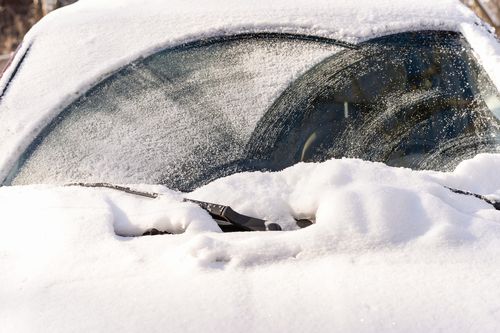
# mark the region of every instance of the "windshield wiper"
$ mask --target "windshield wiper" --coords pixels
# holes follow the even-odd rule
[[[229,206],[186,198],[182,201],[196,204],[201,208],[208,212],[212,218],[216,221],[223,232],[246,231],[278,231],[282,230],[281,225],[274,223],[268,223],[264,220],[239,213],[235,211]],[[108,188],[124,192],[130,194],[154,199],[160,197],[161,193],[142,191],[123,186],[106,183],[72,183],[65,186],[77,186],[97,188]],[[496,210],[500,210],[500,202],[486,197],[486,196],[467,191],[449,187],[442,185],[452,192],[459,194],[473,196],[484,201],[493,206]],[[313,224],[313,222],[307,219],[296,219],[297,226],[304,228]],[[142,235],[171,234],[167,231],[162,231],[154,228],[146,231]]]
[[[483,195],[467,191],[449,187],[448,186],[444,186],[444,187],[453,192],[459,194],[471,196],[475,197],[484,201],[493,206],[496,210],[500,210],[500,201],[495,201],[497,200],[490,199]]]
[[[260,219],[244,215],[234,211],[231,207],[207,202],[184,198],[184,201],[195,203],[206,211],[216,220],[221,228],[223,227],[230,230],[229,231],[244,231],[278,231],[282,229],[277,223],[269,223],[266,227],[265,220]],[[226,222],[228,223],[218,223],[220,222]]]
[[[279,231],[283,229],[277,223],[268,223],[264,220],[242,214],[235,211],[229,206],[222,205],[208,202],[184,198],[183,201],[195,203],[210,214],[212,218],[216,221],[223,232],[244,231]],[[124,192],[130,194],[154,199],[159,197],[161,193],[142,191],[123,186],[106,183],[71,183],[66,186],[77,186],[97,188],[108,188]],[[305,219],[297,220],[297,225],[301,228],[309,226],[314,223]],[[164,234],[169,232],[154,229],[150,229],[142,235],[149,235]]]

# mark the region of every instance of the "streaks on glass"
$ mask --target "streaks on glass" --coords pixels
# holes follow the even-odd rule
[[[248,157],[266,161],[275,168],[282,168],[300,161],[321,161],[329,158],[354,157],[417,169],[450,170],[461,161],[482,152],[495,152],[499,150],[498,93],[476,62],[464,40],[457,33],[410,33],[381,38],[366,43],[358,50],[347,50],[331,57],[311,70],[289,87],[262,118],[247,147]]]
[[[383,37],[349,48],[320,39],[254,35],[190,44],[163,51],[129,65],[96,86],[66,109],[31,145],[13,173],[13,184],[85,182],[140,183],[162,183],[173,189],[188,191],[223,176],[248,170],[278,170],[301,161],[322,161],[330,158],[353,157],[416,169],[450,170],[461,161],[480,152],[495,152],[499,150],[500,110],[500,95],[475,60],[469,47],[459,34],[447,32],[412,32]]]
[[[13,184],[42,183],[62,183],[78,181],[94,182],[103,181],[118,183],[163,183],[174,189],[187,190],[214,177],[238,171],[233,162],[241,159],[245,145],[259,119],[290,83],[323,59],[342,49],[337,44],[318,40],[288,36],[282,38],[256,35],[197,43],[163,51],[129,65],[96,86],[66,109],[44,132],[24,154]]]

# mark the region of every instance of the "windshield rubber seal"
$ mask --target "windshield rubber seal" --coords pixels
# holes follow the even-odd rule
[[[11,83],[19,70],[30,50],[32,45],[30,44],[22,55],[20,59],[15,66],[11,74],[0,93],[0,102],[1,102]],[[18,48],[15,52],[13,57],[8,63],[3,70],[3,71],[0,76],[1,77],[6,71],[9,66],[12,65],[14,59],[22,44],[20,44]]]

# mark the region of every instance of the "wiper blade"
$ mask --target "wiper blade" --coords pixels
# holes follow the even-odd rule
[[[215,220],[228,222],[231,225],[240,229],[234,231],[267,231],[265,230],[278,231],[282,229],[277,223],[269,223],[266,227],[265,220],[260,219],[244,215],[234,211],[231,207],[212,203],[185,198],[183,201],[195,203],[208,212]],[[227,227],[227,225],[219,223],[219,226]]]
[[[160,196],[160,194],[155,192],[149,192],[132,189],[129,187],[122,186],[108,183],[104,183],[100,182],[98,183],[84,183],[78,182],[80,183],[72,183],[64,185],[66,186],[76,186],[96,188],[107,188],[116,190],[131,194],[140,196],[154,199]]]
[[[498,201],[490,199],[483,195],[467,191],[449,187],[448,186],[444,186],[444,187],[453,192],[459,194],[471,196],[475,197],[484,201],[493,206],[496,210],[500,210],[500,201]]]
[[[278,224],[274,223],[268,223],[264,220],[244,215],[235,211],[229,206],[185,198],[184,199],[185,202],[191,202],[196,204],[209,213],[218,224],[222,231],[226,232],[237,231],[278,231],[283,229]],[[159,193],[142,191],[123,186],[106,183],[71,183],[66,186],[77,186],[97,188],[108,188],[124,192],[129,194],[136,195],[153,199],[158,198],[161,194]],[[152,235],[169,233],[155,229],[150,229],[143,234],[146,235]],[[297,224],[302,228],[303,228],[312,224],[312,222],[305,220],[299,220]]]

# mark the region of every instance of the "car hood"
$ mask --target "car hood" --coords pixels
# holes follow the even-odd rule
[[[445,186],[476,192],[496,199],[500,198],[500,155],[479,155],[474,159],[463,162],[451,173],[416,171],[352,159],[331,160],[321,163],[302,163],[275,173],[241,173],[220,179],[190,193],[175,192],[160,186],[130,185],[136,189],[159,192],[160,198],[150,199],[108,189],[37,185],[0,188],[0,300],[0,325],[10,331],[32,331],[42,327],[52,331],[122,330],[127,331],[240,331],[404,331],[477,329],[492,331],[500,327],[497,317],[500,276],[496,259],[500,246],[500,212],[480,199],[451,192]],[[240,212],[279,223],[287,231],[222,234],[210,216],[196,205],[181,201],[183,197],[228,204]],[[296,217],[314,218],[316,223],[305,229],[293,230]],[[172,231],[180,234],[136,237],[151,227]]]

